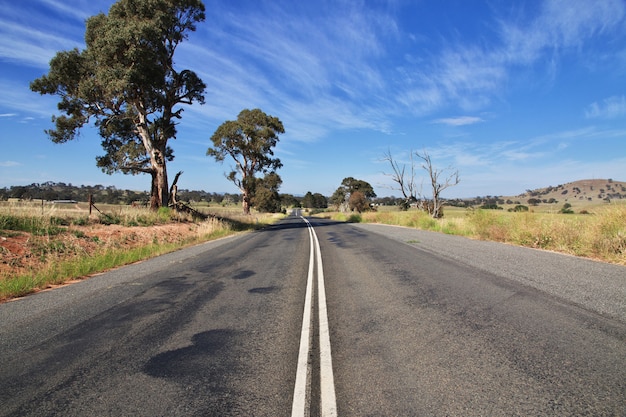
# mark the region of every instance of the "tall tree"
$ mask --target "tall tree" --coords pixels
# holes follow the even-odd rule
[[[227,179],[235,184],[242,193],[242,206],[244,214],[249,214],[253,201],[256,180],[255,174],[261,172],[265,174],[273,172],[283,166],[279,158],[273,158],[273,150],[279,139],[278,134],[284,133],[283,123],[278,118],[267,115],[259,109],[244,109],[239,114],[236,121],[227,121],[220,125],[211,138],[214,145],[207,150],[207,155],[214,157],[216,161],[221,162],[229,155],[234,161],[237,166],[226,175]]]
[[[179,71],[174,68],[174,54],[177,47],[205,16],[205,5],[199,0],[120,0],[111,6],[108,15],[99,14],[87,19],[85,37],[86,49],[59,52],[51,61],[49,73],[31,83],[31,89],[42,94],[58,95],[61,99],[57,107],[63,114],[52,118],[56,128],[45,131],[53,142],[62,143],[75,139],[80,129],[93,118],[100,134],[105,155],[97,157],[97,164],[106,173],[120,172],[127,174],[147,173],[151,175],[151,207],[156,208],[168,205],[168,183],[166,161],[173,160],[173,151],[168,144],[168,140],[176,137],[176,120],[181,118],[182,109],[176,106],[197,102],[203,105],[205,85],[195,73],[187,69]]]

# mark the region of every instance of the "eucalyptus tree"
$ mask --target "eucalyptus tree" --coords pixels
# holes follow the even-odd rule
[[[354,202],[359,201],[359,205],[363,198],[369,204],[370,199],[375,198],[376,194],[372,186],[367,181],[356,179],[352,177],[345,177],[340,185],[330,198],[329,202],[339,209],[347,205],[352,210],[354,206],[350,203],[350,199],[353,194],[358,193],[353,199]]]
[[[174,55],[178,45],[205,19],[205,5],[199,0],[119,0],[111,6],[108,15],[101,13],[86,20],[85,48],[58,52],[51,61],[48,74],[33,81],[30,86],[33,91],[61,97],[57,107],[63,114],[52,117],[56,128],[45,131],[53,142],[62,143],[75,139],[82,127],[93,120],[100,133],[105,154],[96,158],[98,166],[106,173],[120,172],[133,175],[144,173],[151,174],[151,208],[168,205],[168,183],[166,162],[173,160],[173,151],[167,141],[176,137],[176,126],[183,110],[179,105],[203,104],[206,85],[193,71],[174,69]]]
[[[212,136],[213,147],[208,148],[207,155],[214,157],[216,161],[223,162],[228,155],[235,163],[235,167],[226,175],[227,179],[235,184],[242,194],[242,206],[244,214],[250,214],[250,209],[253,204],[255,188],[257,182],[256,173],[262,173],[266,174],[273,173],[282,166],[280,159],[274,157],[273,149],[279,140],[278,134],[284,133],[283,123],[277,118],[266,114],[259,109],[244,109],[239,114],[236,121],[227,121],[220,125]]]

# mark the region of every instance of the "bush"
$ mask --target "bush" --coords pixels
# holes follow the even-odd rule
[[[353,214],[348,217],[347,222],[354,223],[360,223],[362,220],[362,218],[360,214]]]
[[[502,207],[497,205],[498,204],[485,204],[481,206],[480,209],[489,210],[503,210],[503,208]]]

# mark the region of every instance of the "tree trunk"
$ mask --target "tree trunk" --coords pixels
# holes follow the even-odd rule
[[[151,174],[152,178],[151,197],[151,209],[155,210],[161,207],[167,207],[169,199],[169,189],[168,184],[167,171],[164,156],[164,152],[155,149],[151,153],[151,159],[152,169]]]
[[[242,206],[243,212],[245,215],[249,215],[250,213],[250,208],[251,206],[250,201],[250,197],[248,192],[244,191],[244,192],[242,196]]]

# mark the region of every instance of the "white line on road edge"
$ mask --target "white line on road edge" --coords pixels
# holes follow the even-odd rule
[[[310,333],[311,321],[312,299],[313,272],[314,264],[314,244],[312,235],[309,229],[310,243],[310,256],[304,308],[298,360],[297,365],[296,378],[294,390],[294,397],[292,407],[292,417],[304,417],[307,403],[307,395],[309,387],[307,383],[308,371],[308,359],[309,355],[311,334]]]
[[[313,227],[308,220],[302,217],[307,224],[310,238],[310,255],[306,294],[300,345],[292,410],[292,417],[306,417],[307,413],[307,395],[309,386],[307,382],[309,371],[309,356],[311,333],[312,289],[315,259],[317,262],[317,275],[319,322],[320,362],[320,395],[321,399],[320,414],[325,417],[336,417],[337,413],[330,341],[326,302],[323,268],[319,241]],[[315,258],[315,251],[318,256]]]

